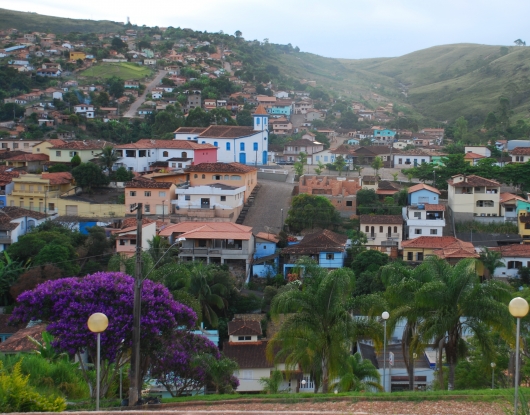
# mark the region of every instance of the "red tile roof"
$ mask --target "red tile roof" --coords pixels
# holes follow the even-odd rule
[[[67,172],[59,172],[55,173],[42,173],[41,178],[44,179],[49,180],[51,185],[66,184],[71,183],[73,179],[73,177],[71,173]]]
[[[432,236],[423,236],[410,240],[402,241],[402,248],[421,248],[436,249],[443,248],[452,244],[459,240],[457,238],[449,236],[436,237]]]
[[[259,321],[243,320],[236,320],[228,322],[228,335],[253,335],[262,336],[262,330],[261,325]]]
[[[225,163],[218,162],[214,163],[202,163],[188,166],[185,170],[187,172],[209,172],[213,173],[217,172],[228,173],[247,173],[257,171],[257,168],[239,163],[235,162],[231,163]]]
[[[433,254],[443,259],[454,258],[480,258],[479,254],[475,250],[473,244],[470,242],[465,242],[460,240],[456,240],[456,241],[442,248],[433,250]]]
[[[439,190],[433,187],[423,183],[419,183],[419,184],[412,186],[408,189],[408,192],[409,194],[420,190],[427,190],[436,193],[440,195],[441,193]]]
[[[461,182],[454,182],[454,178],[462,176],[463,175],[457,175],[446,181],[448,184],[454,187],[467,187],[482,186],[499,187],[500,183],[499,182],[474,175],[464,175],[464,180]]]
[[[78,150],[100,150],[108,146],[114,147],[114,144],[110,142],[98,140],[88,140],[86,141],[69,141],[62,144],[53,145],[51,148],[53,149]]]
[[[515,147],[511,152],[512,155],[530,155],[530,147]]]
[[[169,236],[176,233],[181,237],[192,239],[225,239],[250,240],[252,236],[252,229],[253,228],[229,222],[182,222],[177,224],[165,227],[160,233],[161,236]]]
[[[254,115],[268,115],[268,114],[266,110],[263,105],[259,104],[254,113]]]
[[[266,359],[266,353],[267,341],[261,341],[250,343],[242,342],[223,342],[223,352],[226,357],[236,361],[241,369],[262,368],[270,368],[274,367],[274,363],[270,362]]]
[[[258,238],[269,241],[274,243],[278,243],[279,242],[279,238],[277,235],[264,232],[260,232],[254,236],[256,236],[256,238]]]
[[[4,342],[0,343],[0,353],[16,353],[31,352],[35,351],[37,347],[34,343],[29,340],[28,336],[32,337],[39,341],[43,340],[42,339],[42,333],[46,328],[46,324],[41,324],[28,328],[21,329],[16,332]]]
[[[193,134],[195,133],[199,133],[199,134],[203,132],[208,128],[204,127],[180,127],[173,133],[189,133]]]
[[[403,224],[403,217],[400,215],[360,215],[360,223],[363,224]]]
[[[426,211],[445,211],[446,209],[445,205],[437,204],[423,204]]]
[[[485,156],[475,153],[471,152],[467,152],[464,157],[464,159],[477,159],[486,158]]]
[[[146,139],[142,139],[135,143],[125,144],[115,146],[115,149],[134,149],[163,148],[192,150],[215,149],[216,147],[211,144],[200,144],[190,140],[162,140]]]
[[[299,244],[289,246],[283,249],[281,253],[290,254],[315,254],[321,252],[344,252],[345,250],[347,240],[347,236],[345,235],[338,234],[329,230],[322,230],[322,231],[306,235]]]
[[[233,138],[246,137],[251,136],[257,133],[251,126],[230,126],[212,125],[206,129],[206,130],[199,134],[199,137],[208,138]]]
[[[49,156],[45,154],[33,154],[25,153],[27,154],[22,154],[9,158],[5,159],[8,161],[23,161],[27,162],[36,161],[47,161],[49,160]]]
[[[513,244],[511,245],[505,245],[497,247],[489,248],[492,251],[497,251],[501,253],[502,257],[517,257],[530,258],[530,244]]]
[[[526,202],[527,201],[523,198],[519,196],[506,192],[500,194],[500,203],[505,203],[512,200],[516,201],[518,200]]]
[[[125,183],[125,188],[136,188],[163,189],[167,189],[171,188],[174,184],[170,182],[157,182],[153,180],[143,179],[137,179],[139,180],[135,180]]]

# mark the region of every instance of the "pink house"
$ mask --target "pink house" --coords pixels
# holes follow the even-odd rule
[[[146,215],[167,215],[171,213],[171,203],[175,198],[175,184],[167,182],[156,182],[152,180],[141,177],[125,184],[125,204],[130,209],[134,207],[139,203],[143,203],[143,213]]]

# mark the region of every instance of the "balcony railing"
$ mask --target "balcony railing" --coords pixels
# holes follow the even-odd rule
[[[399,239],[400,235],[399,233],[389,233],[385,235],[388,237],[386,238],[391,239]]]
[[[0,244],[11,244],[12,242],[11,237],[7,236],[0,236]]]
[[[247,254],[248,253],[246,249],[242,249],[241,247],[237,248],[219,248],[197,247],[191,248],[180,248],[179,252],[182,254],[205,255],[220,255],[229,251],[235,253]]]
[[[398,246],[398,242],[396,241],[391,240],[381,241],[381,246]]]

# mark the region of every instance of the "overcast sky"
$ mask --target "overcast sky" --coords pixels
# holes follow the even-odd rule
[[[172,26],[212,32],[222,31],[231,34],[239,29],[247,40],[268,38],[270,42],[298,46],[301,50],[329,57],[348,58],[393,57],[437,45],[456,43],[474,43],[500,45],[513,45],[513,41],[519,38],[530,41],[526,36],[530,11],[530,1],[526,0],[358,0],[268,0],[264,1],[250,0],[147,0],[92,0],[84,2],[68,0],[0,0],[0,7],[63,17],[101,20],[126,21],[128,16],[133,24],[152,26]]]

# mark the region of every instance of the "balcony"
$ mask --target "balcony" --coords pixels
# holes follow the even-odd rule
[[[400,238],[400,234],[398,233],[389,233],[387,234],[386,235],[386,236],[389,240],[394,239],[398,239]]]
[[[0,237],[0,244],[11,244],[12,242],[11,238],[12,237],[3,235],[1,236]]]
[[[212,255],[248,255],[249,253],[247,249],[237,248],[219,248],[197,247],[187,248],[183,247],[185,248],[180,248],[179,253],[181,255],[199,255],[199,256],[203,255],[207,256]]]
[[[398,242],[396,241],[391,240],[381,241],[381,246],[390,247],[394,246],[398,246]]]

